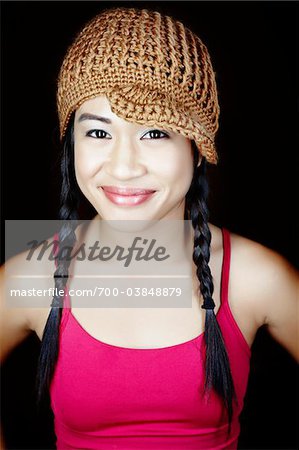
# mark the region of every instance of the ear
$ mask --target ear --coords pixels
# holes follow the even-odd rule
[[[198,168],[201,164],[202,160],[202,156],[203,155],[199,154],[199,160],[198,161],[197,166]]]

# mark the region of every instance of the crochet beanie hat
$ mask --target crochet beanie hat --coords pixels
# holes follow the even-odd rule
[[[215,135],[218,128],[219,109],[215,78],[208,50],[199,37],[174,18],[144,9],[118,7],[105,10],[87,23],[68,50],[62,64],[58,79],[57,104],[60,126],[60,138],[64,136],[71,114],[85,101],[103,94],[108,98],[112,112],[127,121],[154,126],[180,133],[189,139],[193,139],[200,152],[210,163],[217,164],[218,159],[215,147]]]

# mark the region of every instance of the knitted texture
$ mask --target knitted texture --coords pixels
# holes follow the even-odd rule
[[[85,101],[103,94],[108,98],[112,112],[127,121],[154,126],[180,133],[186,137],[194,140],[199,150],[209,163],[216,164],[218,159],[215,147],[215,135],[218,128],[219,109],[215,78],[208,50],[199,37],[174,18],[144,9],[118,7],[106,10],[87,23],[68,50],[62,64],[58,79],[57,103],[60,126],[60,136],[63,138],[71,114]]]

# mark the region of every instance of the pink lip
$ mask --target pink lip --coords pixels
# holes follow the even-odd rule
[[[156,191],[152,190],[138,188],[121,188],[113,186],[102,186],[102,189],[107,198],[113,203],[117,205],[124,206],[135,206],[140,204],[148,200]]]
[[[106,192],[110,192],[115,194],[124,195],[131,195],[148,194],[156,191],[152,190],[139,188],[119,187],[113,186],[102,186],[102,189]]]

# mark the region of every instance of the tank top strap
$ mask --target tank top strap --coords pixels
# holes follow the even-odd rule
[[[226,228],[222,227],[223,249],[222,273],[221,276],[221,304],[228,304],[228,291],[229,281],[230,265],[231,253],[230,232]]]

